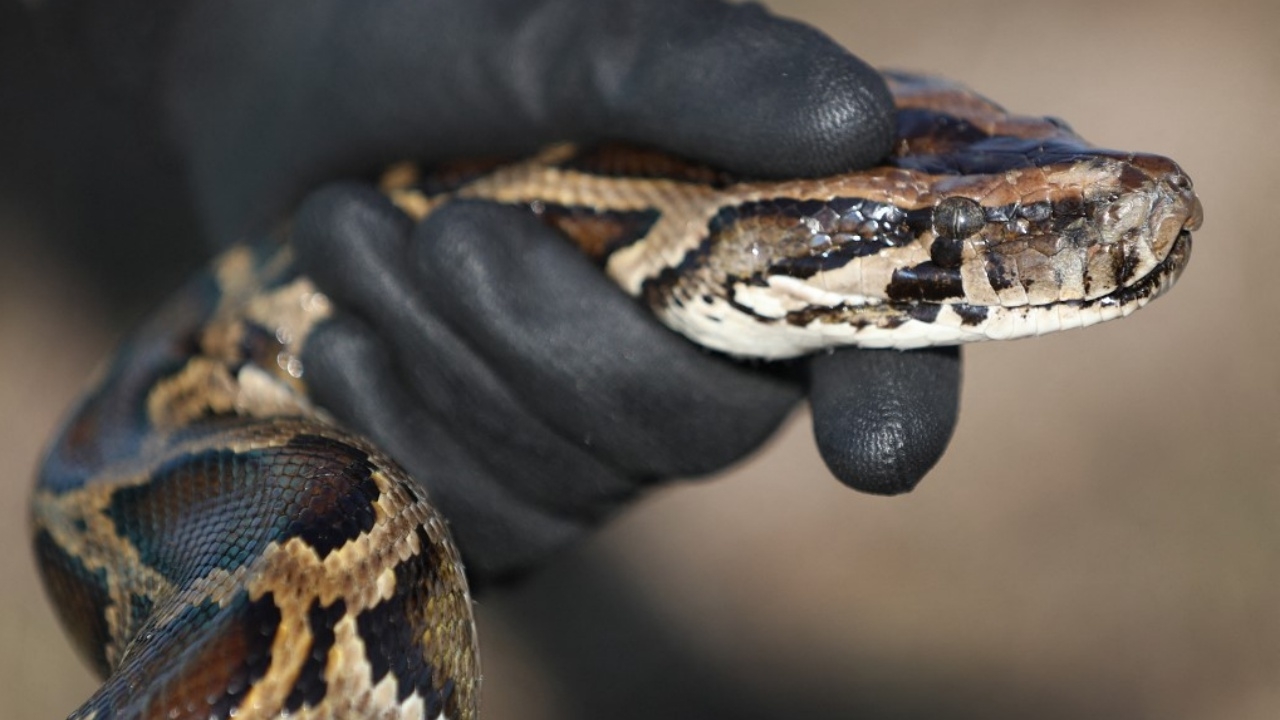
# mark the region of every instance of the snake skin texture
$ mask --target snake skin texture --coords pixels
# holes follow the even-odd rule
[[[312,329],[332,313],[328,299],[295,268],[287,241],[277,238],[229,250],[129,338],[51,446],[32,501],[34,543],[48,592],[79,649],[106,681],[72,718],[474,718],[478,715],[479,655],[466,574],[446,524],[420,486],[370,441],[350,434],[308,398],[300,356]],[[1127,315],[1172,286],[1185,264],[1202,211],[1185,173],[1164,157],[1093,149],[1059,121],[1014,116],[963,87],[928,77],[890,75],[898,109],[899,145],[883,167],[822,179],[761,183],[639,148],[557,146],[517,163],[463,162],[425,172],[409,164],[387,170],[380,184],[392,202],[416,219],[452,198],[474,198],[525,207],[559,229],[664,323],[709,349],[743,357],[782,359],[841,345],[905,348],[1035,335]]]

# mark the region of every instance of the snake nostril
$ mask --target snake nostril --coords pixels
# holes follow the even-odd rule
[[[1192,183],[1188,175],[1178,172],[1170,175],[1167,181],[1172,188],[1181,191],[1188,191],[1192,190]]]

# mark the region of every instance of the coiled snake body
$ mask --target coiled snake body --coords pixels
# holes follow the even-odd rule
[[[35,544],[47,589],[78,646],[108,681],[73,717],[120,718],[474,718],[478,710],[478,654],[466,579],[446,525],[418,485],[368,441],[350,435],[308,399],[299,357],[312,326],[329,316],[329,302],[292,264],[287,243],[231,249],[130,338],[50,449],[33,501]],[[670,327],[711,349],[742,356],[780,359],[839,345],[904,348],[1034,335],[1127,315],[1171,286],[1187,260],[1201,208],[1185,175],[1167,158],[1094,149],[1057,121],[1014,116],[959,86],[933,79],[895,74],[899,137],[894,156],[881,168],[817,180],[756,183],[638,148],[560,146],[513,165],[459,164],[424,176],[405,166],[386,173],[382,189],[407,213],[419,219],[448,198],[471,197],[527,207],[558,227]]]

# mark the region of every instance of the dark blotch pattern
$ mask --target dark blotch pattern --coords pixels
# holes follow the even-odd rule
[[[1140,262],[1140,257],[1134,248],[1130,247],[1121,247],[1120,252],[1112,255],[1116,262],[1114,273],[1117,280],[1121,285],[1126,285],[1133,279]]]
[[[151,616],[153,612],[155,603],[154,598],[148,596],[130,592],[129,603],[130,627],[136,628],[142,626]]]
[[[611,143],[601,144],[584,148],[568,160],[560,164],[561,168],[599,176],[653,179],[662,179],[701,184],[722,188],[740,180],[739,176],[700,164],[680,159],[664,152],[636,146]]]
[[[930,244],[930,257],[934,264],[944,268],[960,268],[963,258],[963,241],[939,237]]]
[[[104,612],[109,603],[106,586],[106,577],[103,571],[90,572],[79,559],[66,553],[46,531],[36,533],[34,542],[38,565],[42,572],[45,587],[55,607],[59,609],[62,622],[84,657],[88,659],[96,672],[105,677],[109,669],[105,653],[110,636]]]
[[[143,630],[149,641],[135,648],[124,664],[86,704],[83,710],[99,712],[99,717],[149,717],[184,719],[227,718],[240,704],[252,686],[266,674],[271,662],[270,650],[281,621],[281,615],[270,593],[253,602],[241,591],[223,607],[211,602],[184,607],[170,624],[158,627],[153,621]],[[144,683],[150,690],[144,694],[137,693],[136,688]]]
[[[486,158],[461,160],[433,165],[428,172],[422,173],[419,179],[411,185],[412,189],[428,198],[432,198],[456,191],[475,180],[488,174],[497,168],[512,161],[511,157],[492,157]]]
[[[750,219],[763,218],[780,221],[780,226],[796,228],[796,233],[812,240],[815,233],[826,237],[831,249],[844,254],[849,258],[874,254],[888,247],[902,246],[914,240],[919,219],[927,223],[927,218],[916,219],[894,205],[850,197],[839,197],[826,201],[777,198],[749,202],[721,208],[708,224],[707,237],[713,239],[725,232],[734,224]],[[813,249],[822,252],[826,246],[815,241]]]
[[[305,464],[311,470],[309,478],[312,482],[295,500],[300,505],[305,501],[305,511],[298,513],[288,512],[292,520],[284,533],[285,537],[297,535],[315,549],[322,560],[330,553],[373,528],[376,521],[374,503],[381,494],[372,478],[374,467],[366,453],[349,445],[329,438],[313,435],[299,435],[288,443],[286,450],[290,463]]]
[[[1009,170],[1097,160],[1097,151],[1091,149],[1079,139],[1068,135],[1057,137],[1021,137],[1006,135],[991,135],[966,120],[933,110],[909,108],[897,112],[898,148],[890,162],[897,166],[942,175],[998,174]]]
[[[308,610],[308,624],[312,637],[311,647],[295,684],[286,700],[285,707],[291,712],[295,712],[305,707],[315,707],[322,701],[327,690],[327,684],[324,675],[329,653],[333,646],[335,638],[334,626],[346,612],[346,603],[340,599],[331,606],[323,606],[316,600]]]
[[[954,311],[960,316],[962,325],[967,326],[977,326],[987,319],[990,309],[986,306],[980,306],[965,304],[956,304],[951,306]]]
[[[853,259],[876,254],[889,247],[897,247],[912,242],[917,234],[928,223],[927,212],[906,212],[893,205],[851,197],[840,197],[825,201],[778,198],[749,202],[721,209],[708,224],[706,239],[700,248],[688,254],[675,274],[685,272],[690,261],[705,258],[713,245],[736,232],[757,234],[772,250],[767,265],[761,268],[761,274],[779,274],[805,278],[842,267]]]
[[[253,685],[265,675],[271,660],[270,649],[281,620],[281,615],[271,594],[250,602],[241,594],[228,609],[218,611],[215,606],[204,606],[205,612],[218,614],[215,618],[203,620],[192,618],[183,627],[200,628],[207,631],[206,640],[184,653],[178,665],[182,672],[164,671],[154,667],[151,672],[165,678],[165,689],[157,694],[154,704],[169,711],[174,708],[197,707],[192,717],[229,717],[231,711],[238,706]],[[181,651],[183,640],[175,638],[173,642],[161,644],[175,646]],[[167,664],[156,663],[161,667],[171,667]]]
[[[1007,290],[1017,284],[1016,272],[1010,266],[1013,261],[997,253],[990,253],[986,259],[985,266],[989,282],[996,291]]]
[[[271,369],[277,367],[277,357],[284,347],[278,340],[274,331],[269,330],[256,323],[245,321],[244,326],[244,331],[241,336],[238,350],[241,361],[252,363],[260,368]]]
[[[913,154],[928,153],[933,154],[968,145],[988,138],[988,134],[973,124],[955,116],[931,110],[914,108],[899,109],[896,114],[897,135],[901,143],[905,140],[905,148],[899,152],[909,152]]]
[[[1067,165],[1089,160],[1094,156],[1085,151],[1079,140],[1053,139],[1027,139],[1005,136],[994,136],[966,145],[961,145],[954,148],[936,147],[937,141],[930,141],[929,153],[891,158],[894,165],[937,175],[970,175],[999,174],[1010,170],[1041,167],[1058,164]]]
[[[660,217],[660,212],[655,209],[639,211],[602,211],[585,207],[542,204],[536,212],[545,221],[567,236],[590,258],[601,265],[615,252],[636,242],[646,236],[653,225]]]
[[[357,629],[364,641],[372,672],[372,682],[376,684],[389,673],[393,672],[398,684],[398,700],[403,701],[416,690],[427,706],[427,717],[437,717],[448,702],[453,687],[447,683],[437,686],[434,678],[443,672],[429,663],[429,650],[424,644],[424,634],[430,626],[428,596],[439,575],[438,559],[427,550],[430,546],[424,532],[419,528],[419,539],[423,552],[395,568],[396,588],[394,596],[357,616]]]
[[[252,560],[267,543],[297,536],[307,541],[322,557],[372,528],[376,518],[370,503],[379,496],[366,453],[325,437],[299,436],[284,447],[250,451],[212,450],[185,456],[162,465],[147,484],[123,488],[114,494],[106,513],[114,521],[118,533],[136,547],[143,562],[176,584],[207,574],[213,567],[230,571]]]
[[[912,319],[927,323],[931,323],[935,322],[942,306],[935,304],[926,304],[914,304],[907,308],[907,313]]]
[[[690,249],[676,266],[665,268],[643,284],[641,294],[647,304],[656,308],[683,302],[675,288],[687,278],[696,276],[712,259],[723,243],[742,242],[741,236],[757,238],[769,247],[769,256],[754,275],[726,277],[728,288],[725,293],[731,305],[748,314],[754,314],[751,309],[734,302],[732,285],[738,283],[761,283],[767,275],[787,275],[802,279],[842,267],[853,259],[877,254],[885,249],[910,244],[932,224],[932,208],[905,211],[894,205],[853,197],[839,197],[826,201],[775,198],[722,207],[709,222],[705,236],[698,245]]]
[[[71,422],[61,430],[40,471],[39,487],[59,493],[79,488],[104,466],[136,456],[150,429],[146,411],[146,395],[158,381],[181,369],[196,350],[199,330],[215,310],[222,294],[211,273],[205,272],[193,279],[158,313],[147,321],[118,351],[98,389],[86,398]]]
[[[962,278],[958,269],[942,267],[932,262],[927,262],[914,266],[895,270],[887,290],[888,298],[895,301],[915,300],[919,301],[940,302],[962,297],[964,293]]]

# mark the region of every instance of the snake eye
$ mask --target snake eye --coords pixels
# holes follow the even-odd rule
[[[953,196],[943,200],[933,208],[932,225],[935,236],[941,239],[962,240],[978,232],[985,223],[985,213],[978,203],[968,198]]]

